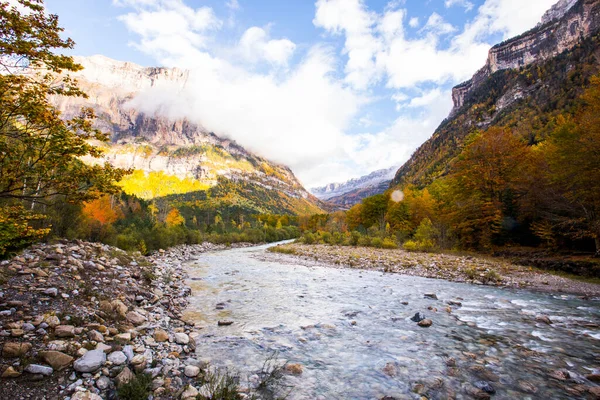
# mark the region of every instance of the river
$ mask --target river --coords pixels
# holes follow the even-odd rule
[[[542,294],[523,290],[510,290],[370,271],[302,266],[265,260],[262,256],[269,246],[204,253],[188,264],[192,294],[186,317],[202,327],[198,341],[198,357],[210,358],[212,365],[233,369],[250,380],[266,359],[276,351],[279,359],[303,365],[303,374],[286,376],[285,384],[292,387],[288,399],[380,399],[387,396],[399,399],[420,399],[471,398],[480,393],[476,388],[493,392],[492,399],[586,399],[581,387],[593,385],[583,377],[600,371],[600,299],[583,300],[574,296]],[[422,328],[410,319],[419,311],[434,322],[430,328]],[[217,321],[232,320],[232,326],[217,326]],[[448,306],[447,301],[459,302],[463,305]],[[553,323],[548,324],[539,316],[547,316]],[[430,293],[435,294],[438,299],[425,298]]]

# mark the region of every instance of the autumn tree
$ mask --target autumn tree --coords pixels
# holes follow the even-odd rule
[[[475,136],[467,145],[453,166],[448,182],[449,191],[444,196],[456,231],[459,235],[464,248],[488,248],[492,243],[495,235],[501,231],[505,218],[509,217],[505,212],[509,204],[519,197],[526,188],[521,183],[524,166],[529,156],[529,149],[526,143],[508,129],[495,127]]]
[[[81,160],[82,156],[101,157],[101,151],[89,143],[90,139],[107,140],[108,136],[93,128],[93,110],[83,109],[80,115],[69,120],[62,119],[60,114],[49,102],[49,96],[86,96],[67,74],[82,69],[71,57],[55,54],[56,49],[71,49],[75,45],[71,39],[62,39],[57,15],[46,15],[42,0],[18,0],[18,6],[12,6],[7,2],[0,0],[0,107],[0,212],[4,215],[14,215],[7,222],[5,217],[0,224],[0,231],[5,232],[13,231],[9,225],[14,221],[27,219],[29,213],[36,212],[39,205],[47,205],[59,198],[72,202],[79,202],[94,199],[100,194],[117,191],[114,181],[121,178],[124,172],[107,165],[86,165]],[[38,237],[45,233],[40,230],[39,235],[27,235]],[[14,217],[16,212],[21,213],[19,218]]]
[[[386,222],[385,217],[387,211],[389,196],[385,194],[380,194],[363,199],[361,210],[361,218],[363,225],[367,228],[374,226],[378,227],[380,230],[384,230]]]
[[[596,250],[596,256],[600,256],[600,78],[596,77],[592,81],[592,85],[583,96],[584,108],[574,119],[568,118],[559,118],[558,125],[548,142],[545,153],[548,165],[549,189],[545,199],[545,216],[560,232],[569,234],[576,238],[591,238],[595,240]]]

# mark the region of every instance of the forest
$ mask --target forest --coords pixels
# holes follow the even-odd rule
[[[577,105],[568,112],[549,119],[550,133],[544,138],[532,143],[529,130],[495,126],[483,131],[477,131],[468,136],[461,152],[451,161],[447,174],[422,187],[414,185],[400,185],[381,194],[366,199],[346,212],[317,216],[311,219],[310,231],[304,234],[302,240],[307,243],[319,242],[333,244],[396,248],[401,245],[406,250],[429,251],[451,249],[491,252],[498,249],[522,246],[600,255],[600,78],[592,77],[588,87],[577,100]]]

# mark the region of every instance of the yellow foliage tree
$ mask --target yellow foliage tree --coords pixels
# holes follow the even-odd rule
[[[184,225],[185,221],[184,217],[182,216],[177,208],[174,208],[169,211],[165,221],[168,227]]]

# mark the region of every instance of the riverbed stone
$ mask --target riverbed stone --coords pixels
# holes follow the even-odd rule
[[[131,323],[136,326],[138,326],[146,322],[147,321],[146,317],[135,311],[131,311],[126,314],[126,319]]]
[[[108,359],[112,364],[117,366],[122,365],[126,363],[128,359],[124,352],[120,351],[116,351],[114,352],[113,352],[108,355]]]
[[[99,331],[95,330],[92,330],[88,332],[88,338],[93,341],[98,342],[103,342],[105,341],[104,337]]]
[[[28,342],[7,342],[3,345],[2,352],[2,356],[5,358],[14,358],[23,356],[29,352],[32,348],[32,344]]]
[[[422,327],[427,328],[431,326],[432,326],[433,322],[431,319],[424,319],[418,323],[418,326]]]
[[[186,376],[192,378],[198,376],[200,372],[200,368],[196,366],[192,365],[187,365],[184,370],[185,377]]]
[[[60,326],[56,326],[54,332],[57,337],[62,338],[74,337],[75,335],[75,327],[72,325],[58,325]]]
[[[0,377],[4,379],[18,378],[22,374],[18,371],[12,366],[8,366],[2,373]]]
[[[110,378],[109,378],[106,376],[102,376],[96,380],[96,387],[101,390],[105,390],[109,387],[111,383]]]
[[[53,368],[48,366],[45,366],[37,364],[29,364],[25,369],[26,372],[33,374],[37,374],[45,376],[51,376],[53,372]]]
[[[99,350],[92,350],[87,352],[84,356],[74,362],[74,369],[79,372],[94,372],[101,368],[106,362],[106,355],[103,351]]]
[[[174,334],[174,339],[177,344],[185,345],[189,343],[190,340],[188,335],[184,333],[180,332],[178,332]]]
[[[72,364],[74,358],[67,354],[57,351],[42,351],[38,354],[44,361],[58,371],[62,370],[66,368]]]
[[[153,337],[155,341],[160,343],[165,342],[169,340],[169,336],[167,332],[161,329],[156,329],[154,332]]]
[[[496,391],[495,389],[489,382],[485,381],[478,381],[473,384],[473,385],[477,388],[484,391],[485,392],[490,394],[494,394]]]

